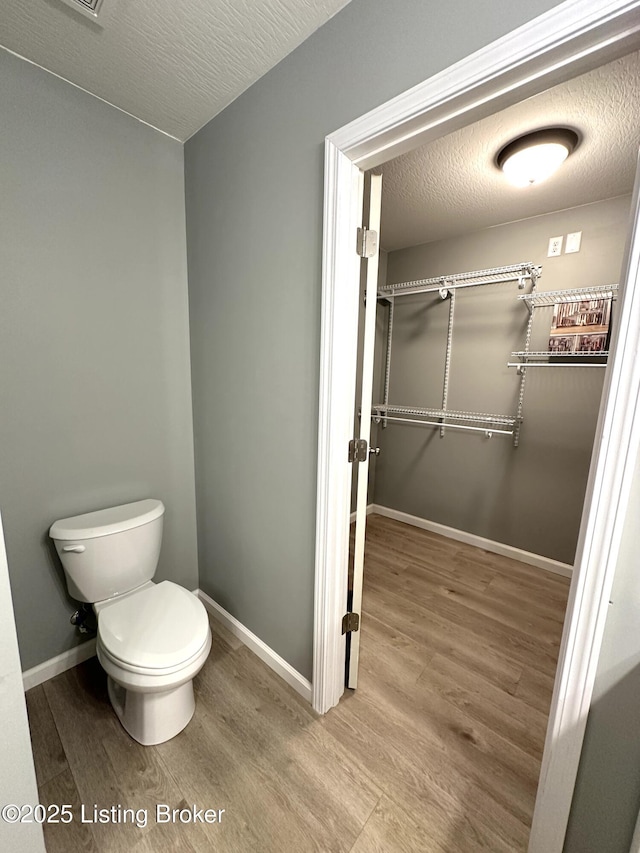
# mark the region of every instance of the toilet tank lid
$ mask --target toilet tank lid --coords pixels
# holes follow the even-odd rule
[[[55,540],[75,540],[95,538],[121,532],[146,524],[162,516],[165,510],[163,503],[153,498],[139,501],[63,519],[54,522],[49,531],[49,536]]]

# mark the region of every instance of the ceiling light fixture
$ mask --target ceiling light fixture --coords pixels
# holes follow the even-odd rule
[[[526,134],[511,141],[500,150],[496,159],[497,166],[504,172],[508,180],[517,187],[524,187],[539,183],[555,172],[564,161],[578,147],[579,137],[577,132],[568,128],[545,128]]]

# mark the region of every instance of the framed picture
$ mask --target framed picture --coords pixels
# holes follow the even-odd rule
[[[559,355],[566,353],[578,354],[583,353],[587,356],[598,354],[607,355],[609,342],[612,296],[601,298],[558,302],[554,306],[549,342],[549,352]]]
[[[587,352],[600,353],[607,351],[608,347],[608,334],[602,333],[598,333],[596,334],[587,334],[577,336],[577,341],[576,352],[580,352],[587,353]]]
[[[576,337],[572,335],[558,335],[550,338],[549,343],[549,351],[555,353],[562,353],[573,352],[575,347]]]

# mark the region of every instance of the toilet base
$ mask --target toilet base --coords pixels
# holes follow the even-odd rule
[[[108,694],[115,712],[124,728],[132,738],[142,745],[155,745],[171,739],[181,732],[191,720],[195,710],[195,702],[192,680],[166,691],[145,693],[128,690],[108,676]]]

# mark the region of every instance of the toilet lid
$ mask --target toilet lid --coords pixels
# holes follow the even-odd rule
[[[98,615],[98,628],[101,644],[111,656],[131,665],[155,669],[162,669],[174,666],[196,654],[205,643],[209,626],[206,610],[198,598],[187,590],[169,581],[163,581],[119,600],[101,610]]]

